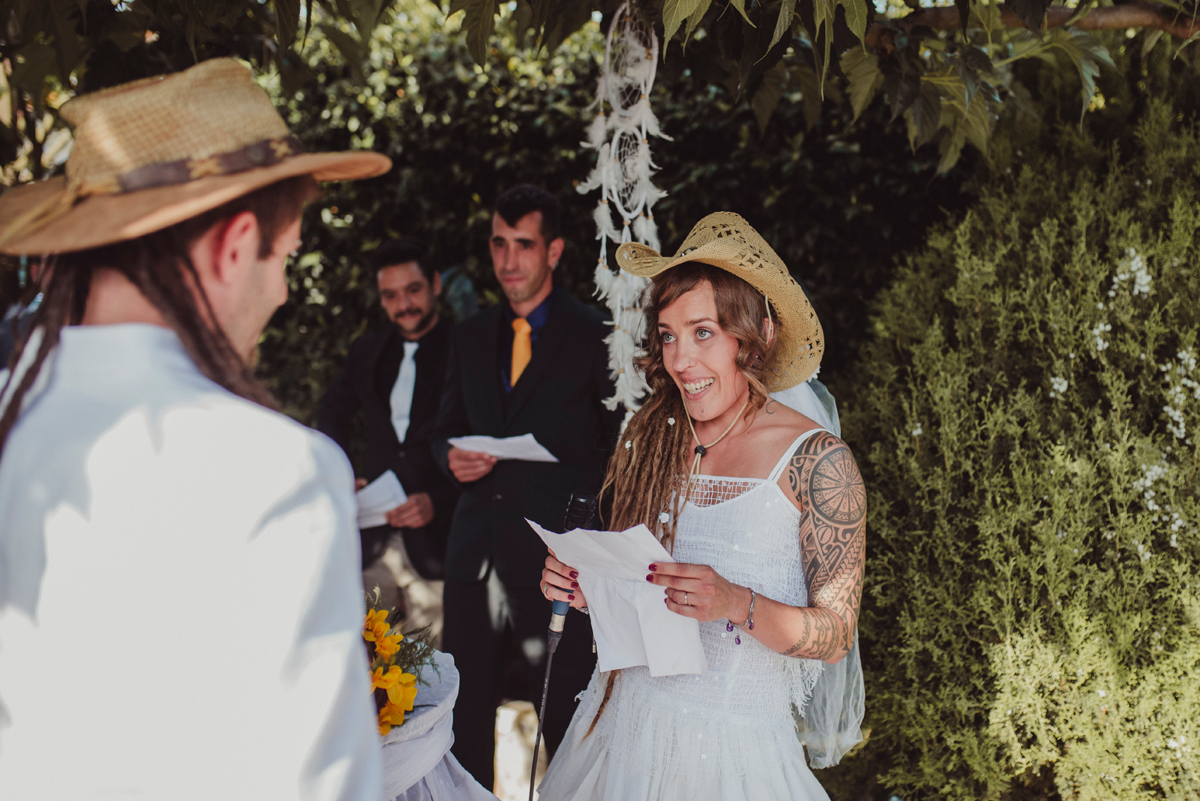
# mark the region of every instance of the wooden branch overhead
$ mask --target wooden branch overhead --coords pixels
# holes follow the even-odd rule
[[[1073,27],[1082,30],[1101,30],[1135,28],[1158,28],[1180,39],[1187,39],[1200,30],[1200,20],[1188,17],[1171,8],[1144,0],[1133,0],[1119,5],[1094,9],[1073,23]],[[907,30],[920,26],[943,30],[958,28],[960,24],[959,10],[952,6],[919,9],[899,19],[890,21],[891,25]],[[887,27],[875,22],[868,31],[865,40],[868,46],[887,51],[891,51],[891,34]],[[1064,26],[1076,10],[1062,6],[1052,6],[1047,9],[1046,26],[1050,28]],[[1009,27],[1028,27],[1012,7],[1002,3],[999,7],[1003,24]]]

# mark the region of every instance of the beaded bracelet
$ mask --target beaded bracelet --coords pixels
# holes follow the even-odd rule
[[[743,626],[749,630],[754,630],[754,622],[753,617],[756,598],[756,591],[750,588],[751,594],[751,598],[748,615],[746,621],[740,626],[736,626],[740,630]],[[727,617],[727,632],[733,632],[735,629],[735,625]],[[735,644],[740,645],[741,643],[739,630],[739,634],[735,636]]]

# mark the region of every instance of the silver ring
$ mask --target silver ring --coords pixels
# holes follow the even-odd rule
[[[541,587],[543,595],[543,596],[548,598],[548,585],[543,584]]]
[[[690,606],[690,603],[688,602],[689,594],[688,592],[685,592],[684,603],[685,606]]]

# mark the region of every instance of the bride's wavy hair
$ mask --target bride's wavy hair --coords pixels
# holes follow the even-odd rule
[[[713,289],[719,327],[740,342],[735,365],[748,382],[751,402],[746,416],[749,420],[768,400],[767,382],[779,338],[778,319],[773,310],[769,313],[775,327],[775,336],[768,342],[763,322],[768,316],[767,301],[763,294],[742,279],[722,269],[694,261],[668,270],[654,278],[644,299],[645,333],[641,354],[635,360],[635,366],[643,372],[651,391],[643,406],[633,415],[609,464],[601,493],[607,504],[611,500],[610,525],[615,531],[646,523],[669,551],[673,548],[678,514],[692,489],[684,484],[693,447],[681,393],[665,367],[658,323],[662,311],[702,283],[708,283]]]
[[[685,486],[692,440],[681,393],[665,367],[658,323],[662,311],[701,283],[707,282],[713,289],[719,327],[740,342],[735,364],[748,383],[751,400],[746,419],[751,419],[769,400],[766,384],[780,337],[778,318],[763,294],[742,279],[722,269],[694,261],[671,268],[653,279],[644,298],[645,332],[641,354],[634,360],[652,390],[649,396],[629,422],[610,462],[600,496],[605,503],[611,502],[610,529],[621,530],[643,523],[655,533],[668,551],[673,551],[678,516],[690,493],[690,484]],[[590,735],[612,695],[617,670],[608,675],[603,699],[588,730]],[[776,329],[768,342],[763,323],[769,317]]]

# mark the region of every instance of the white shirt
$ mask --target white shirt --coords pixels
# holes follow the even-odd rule
[[[405,341],[403,345],[404,355],[390,397],[391,419],[399,441],[403,443],[410,423],[411,407],[416,378],[415,354],[420,343],[415,341]]]
[[[364,609],[352,472],[341,450],[323,436],[224,390],[201,375],[172,331],[150,325],[70,327],[43,370],[45,389],[29,401],[0,458],[0,799],[346,799],[378,801],[381,796],[380,751],[361,631]]]

